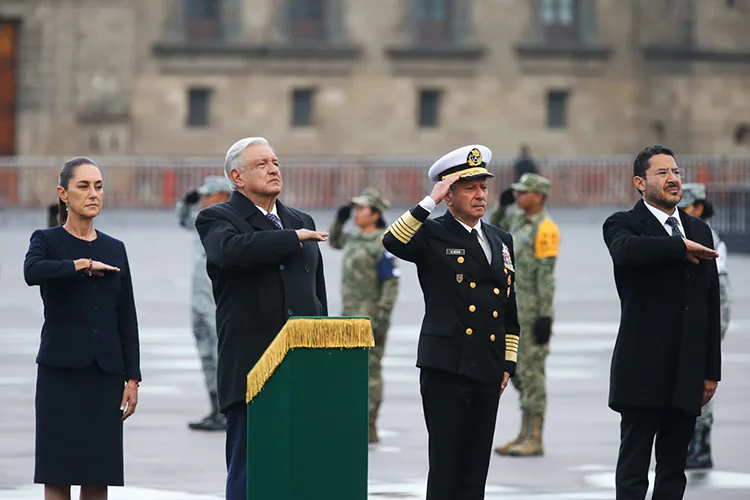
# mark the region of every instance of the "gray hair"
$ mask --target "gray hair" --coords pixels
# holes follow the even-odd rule
[[[237,188],[230,176],[230,171],[235,170],[244,171],[245,167],[242,161],[242,155],[249,146],[259,144],[271,147],[268,141],[262,137],[248,137],[239,140],[232,145],[226,153],[224,167],[225,176],[231,185],[232,190],[236,190]]]

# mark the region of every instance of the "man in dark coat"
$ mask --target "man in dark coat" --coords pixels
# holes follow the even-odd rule
[[[217,376],[220,411],[226,415],[227,500],[246,500],[246,376],[263,354],[290,316],[328,316],[322,257],[317,242],[326,241],[327,233],[317,232],[313,220],[308,214],[286,206],[276,199],[282,191],[282,178],[275,152],[264,138],[245,138],[234,144],[227,153],[225,160],[225,173],[234,190],[229,200],[204,209],[197,216],[196,227],[207,255],[207,271],[211,281],[217,309],[218,357]]]
[[[616,473],[616,500],[644,500],[648,487],[647,475],[655,435],[657,468],[653,498],[660,500],[682,499],[686,484],[684,470],[688,447],[696,417],[715,392],[721,373],[719,283],[711,232],[707,224],[675,207],[681,199],[684,170],[678,167],[672,151],[662,146],[651,146],[637,155],[634,164],[634,185],[643,197],[632,209],[611,215],[603,224],[603,237],[613,261],[616,286],[621,302],[621,320],[611,365],[609,407],[621,414],[621,441]]]
[[[483,145],[461,147],[445,155],[430,168],[429,177],[436,182],[433,192],[389,227],[383,238],[385,248],[397,257],[416,264],[420,283],[425,299],[425,311],[418,346],[417,365],[420,369],[420,385],[425,419],[429,437],[429,469],[426,500],[483,500],[500,397],[516,368],[520,329],[518,321],[515,295],[513,242],[509,233],[481,221],[487,205],[487,177],[493,177],[485,168],[491,159],[491,151]],[[445,214],[435,219],[427,218],[444,198],[449,208]]]

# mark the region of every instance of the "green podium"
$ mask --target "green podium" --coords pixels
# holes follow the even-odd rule
[[[291,317],[247,377],[247,500],[367,500],[369,349],[374,343],[369,317]]]

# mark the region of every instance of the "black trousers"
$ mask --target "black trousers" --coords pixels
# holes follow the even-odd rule
[[[648,489],[648,472],[655,439],[656,474],[652,498],[656,500],[681,500],[686,486],[685,467],[688,447],[694,428],[696,416],[677,409],[665,409],[630,407],[621,409],[621,441],[616,472],[616,500],[644,500]]]
[[[246,500],[247,496],[247,407],[244,402],[237,402],[229,405],[225,410],[226,420],[226,444],[225,449],[227,470],[226,491],[225,500]]]
[[[426,500],[483,500],[490,459],[499,399],[500,383],[486,383],[440,370],[422,368],[420,374],[420,387],[426,424],[429,437],[428,443],[429,469]]]

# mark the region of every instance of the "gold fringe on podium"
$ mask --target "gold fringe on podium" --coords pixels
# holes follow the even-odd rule
[[[247,376],[247,384],[246,403],[250,402],[260,393],[267,382],[291,349],[300,348],[315,348],[319,349],[334,348],[356,348],[375,347],[369,318],[363,317],[341,318],[321,317],[319,318],[291,318],[285,325]]]

